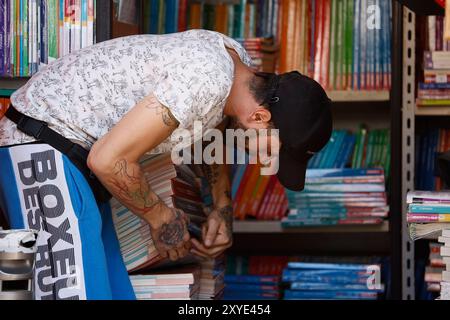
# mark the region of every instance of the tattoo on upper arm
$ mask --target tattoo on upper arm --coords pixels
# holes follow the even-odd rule
[[[177,127],[179,124],[178,120],[175,118],[167,107],[163,106],[153,97],[144,105],[146,109],[155,110],[156,114],[160,116],[161,116],[163,123],[167,126],[173,127]]]
[[[128,167],[128,162],[124,159],[122,159],[117,161],[114,167],[114,175],[118,178],[112,180],[113,187],[115,190],[119,199],[126,202],[127,206],[130,206],[132,211],[140,214],[144,214],[161,201],[157,196],[153,194],[147,182],[140,175],[135,173],[133,169]]]

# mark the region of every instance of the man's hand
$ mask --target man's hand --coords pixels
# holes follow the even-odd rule
[[[231,204],[219,209],[213,210],[209,215],[207,221],[202,228],[202,233],[203,243],[201,243],[195,239],[190,239],[193,246],[191,252],[199,256],[206,258],[215,258],[232,245],[232,223],[233,217]]]
[[[167,258],[174,261],[187,255],[191,247],[189,234],[187,229],[188,219],[184,212],[178,209],[172,209],[164,206],[164,208],[158,215],[158,220],[153,220],[150,224],[152,238],[156,248],[162,257]]]

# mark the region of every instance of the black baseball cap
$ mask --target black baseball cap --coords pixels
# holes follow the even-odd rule
[[[261,104],[269,107],[274,125],[279,131],[279,136],[281,143],[279,154],[279,168],[277,176],[283,186],[294,191],[300,191],[304,189],[306,170],[309,159],[326,145],[332,135],[332,119],[330,107],[331,102],[321,85],[314,80],[301,74],[297,70],[279,75],[266,73],[258,74],[269,78],[269,88],[267,96]]]

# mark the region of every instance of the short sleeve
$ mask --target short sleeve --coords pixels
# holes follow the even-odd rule
[[[190,128],[196,120],[200,121],[216,106],[222,102],[228,95],[232,85],[233,65],[226,61],[217,62],[217,55],[213,58],[206,55],[201,57],[196,57],[196,62],[186,62],[174,63],[166,69],[156,85],[153,93],[160,103],[168,108],[180,124],[180,128]]]

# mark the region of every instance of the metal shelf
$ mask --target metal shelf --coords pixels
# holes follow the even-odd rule
[[[282,234],[301,233],[370,233],[389,232],[389,225],[388,221],[384,221],[382,224],[376,225],[350,225],[328,226],[316,226],[297,228],[282,228],[280,221],[235,221],[233,225],[233,233],[245,233],[249,234],[254,233],[278,233]]]
[[[416,105],[415,110],[415,115],[418,116],[450,116],[450,106],[435,106],[417,107]]]
[[[370,102],[389,101],[390,97],[390,92],[387,90],[363,90],[359,91],[353,90],[333,90],[326,92],[329,98],[334,102]]]

